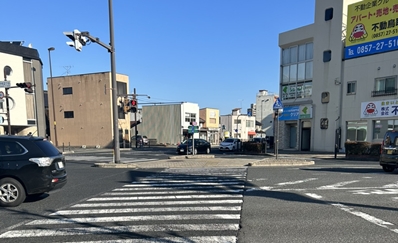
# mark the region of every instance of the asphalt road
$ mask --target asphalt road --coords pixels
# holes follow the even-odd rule
[[[154,169],[150,170],[136,169],[105,169],[92,167],[93,163],[88,157],[84,160],[69,160],[67,166],[69,183],[63,188],[39,199],[32,199],[15,208],[0,208],[3,220],[0,221],[0,242],[98,242],[106,240],[121,240],[134,238],[136,242],[160,242],[146,237],[162,237],[170,242],[363,242],[396,242],[398,231],[397,205],[398,199],[398,171],[388,174],[382,171],[376,162],[370,162],[331,160],[317,160],[315,165],[303,167],[269,167]],[[162,152],[151,152],[149,156],[140,152],[139,158],[152,159],[168,155]],[[108,153],[96,154],[99,158],[113,155]],[[95,156],[75,153],[73,156]],[[143,238],[147,241],[138,241]],[[234,156],[229,154],[222,156]]]

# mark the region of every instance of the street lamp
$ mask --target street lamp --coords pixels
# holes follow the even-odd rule
[[[54,47],[50,47],[49,49],[48,47],[49,58],[50,74],[51,86],[52,106],[53,114],[54,132],[54,139],[55,145],[57,148],[58,144],[57,139],[56,120],[55,110],[54,97],[54,86],[52,74],[51,54],[51,51],[54,51],[55,49]]]
[[[262,138],[263,136],[263,101],[264,103],[270,100],[268,99],[264,100],[261,100],[261,119],[260,117],[261,123],[261,133],[262,131],[261,136]]]

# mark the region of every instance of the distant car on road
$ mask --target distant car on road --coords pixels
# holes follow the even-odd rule
[[[240,139],[234,138],[229,138],[220,143],[219,148],[220,151],[233,151],[238,149],[239,144],[241,141]]]
[[[11,207],[17,206],[24,202],[27,196],[37,196],[55,189],[63,187],[67,181],[67,175],[65,167],[65,157],[52,143],[40,137],[26,136],[20,136],[6,135],[0,137],[0,206]]]
[[[192,142],[192,139],[189,139],[178,145],[176,152],[179,154],[187,154],[187,148],[188,150],[188,154],[192,154],[193,151],[196,153],[194,154],[203,153],[209,154],[211,151],[211,144],[207,141],[203,139],[194,139],[194,141]],[[194,151],[192,148],[192,144],[193,142],[194,144]]]
[[[136,135],[138,136],[133,136],[131,139],[131,140],[134,145],[137,140],[137,144],[140,144],[142,141],[143,145],[148,145],[148,140],[147,136],[143,135],[145,136],[141,135]]]

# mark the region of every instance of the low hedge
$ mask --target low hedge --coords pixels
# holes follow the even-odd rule
[[[346,156],[362,156],[364,155],[372,157],[376,157],[380,156],[381,143],[362,142],[356,141],[348,141],[350,142],[345,142],[345,150]]]
[[[258,153],[262,153],[264,149],[263,150],[263,146],[265,146],[265,144],[250,142],[243,142],[242,145],[242,150],[245,152]]]

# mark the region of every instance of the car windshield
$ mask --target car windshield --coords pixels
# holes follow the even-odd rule
[[[224,142],[230,143],[234,142],[234,139],[228,139],[224,140]]]

